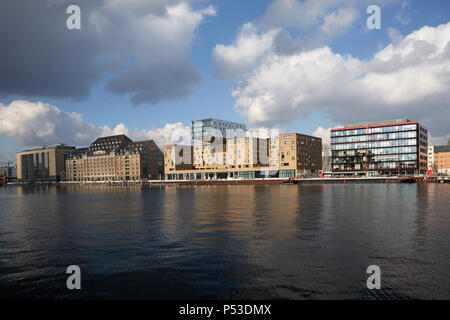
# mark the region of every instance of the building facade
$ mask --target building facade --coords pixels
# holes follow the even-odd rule
[[[0,175],[3,175],[9,180],[17,179],[17,167],[15,166],[4,166],[0,167]]]
[[[244,124],[211,118],[209,119],[191,121],[191,136],[192,140],[199,140],[211,142],[214,138],[233,138],[237,135],[243,136],[243,134],[246,130],[246,126]],[[233,136],[231,137],[227,135],[227,131],[228,133],[232,132]]]
[[[434,146],[434,165],[433,163],[434,172],[440,174],[450,175],[450,145],[446,145],[442,146]]]
[[[434,165],[434,146],[428,146],[427,162],[428,166],[428,172],[433,172],[435,170]]]
[[[371,176],[384,175],[401,175],[426,174],[428,167],[428,130],[419,123],[405,119],[347,125],[341,128],[331,130],[332,168],[333,175],[354,175],[358,176],[367,175]]]
[[[75,151],[75,147],[68,146],[64,144],[59,144],[51,146],[26,150],[17,153],[16,157],[17,163],[17,179],[20,181],[36,182],[41,181],[59,181],[65,179],[65,160],[69,155]]]
[[[153,140],[134,142],[125,135],[116,135],[118,136],[101,137],[96,140],[87,148],[78,149],[70,155],[66,160],[66,171],[67,181],[138,181],[146,179],[161,179],[163,175],[163,157],[162,153]]]
[[[233,179],[276,178],[285,178],[294,177],[304,174],[317,173],[321,170],[322,156],[322,142],[320,138],[294,133],[288,133],[272,138],[263,138],[247,137],[223,139],[218,139],[210,143],[202,141],[191,146],[169,145],[165,146],[165,179],[170,180]]]

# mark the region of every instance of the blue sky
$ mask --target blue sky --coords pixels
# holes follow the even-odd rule
[[[260,23],[273,0],[256,1],[252,0],[231,1],[219,0],[216,1],[195,1],[189,4],[193,10],[201,10],[209,5],[214,7],[216,14],[205,16],[195,29],[192,41],[184,48],[189,64],[198,70],[202,80],[194,85],[185,96],[174,99],[161,99],[156,103],[144,103],[133,105],[130,93],[113,93],[106,88],[113,74],[103,73],[89,88],[89,94],[77,100],[70,96],[56,97],[49,94],[36,95],[13,92],[4,92],[0,97],[0,102],[4,107],[17,100],[25,100],[33,103],[39,101],[55,106],[64,112],[81,114],[84,122],[98,127],[106,125],[113,128],[120,123],[124,123],[129,130],[162,128],[168,123],[181,122],[187,126],[190,120],[211,117],[246,123],[251,127],[267,125],[267,121],[251,121],[250,117],[236,112],[237,96],[233,97],[231,93],[236,84],[242,80],[251,81],[252,72],[269,60],[258,63],[245,74],[238,74],[223,78],[216,77],[214,71],[217,66],[217,60],[213,59],[214,47],[219,44],[226,46],[233,46],[243,25],[250,22],[258,26],[257,34],[264,34],[270,27],[259,27]],[[369,15],[365,12],[367,5],[362,1],[344,1],[342,6],[329,7],[324,14],[329,14],[342,8],[353,7],[357,15],[345,31],[324,40],[316,47],[329,46],[334,54],[349,55],[362,61],[370,61],[374,55],[393,41],[391,30],[396,30],[402,37],[427,25],[433,27],[449,22],[450,2],[445,0],[439,1],[381,1],[381,30],[367,30],[366,20]],[[313,134],[318,127],[329,128],[343,123],[340,118],[319,108],[301,107],[289,119],[275,120],[269,125],[279,127],[285,130]],[[48,141],[19,138],[12,133],[5,131],[0,137],[1,162],[8,158],[14,157],[14,152],[36,143]],[[303,38],[316,33],[323,21],[319,19],[318,23],[305,27],[287,26],[282,29],[295,38]],[[440,129],[438,136],[446,136],[445,129]],[[402,117],[405,109],[392,115]],[[398,18],[403,11],[403,22]],[[15,47],[10,50],[23,50]],[[28,136],[34,132],[27,132]],[[81,2],[82,13],[84,9]]]

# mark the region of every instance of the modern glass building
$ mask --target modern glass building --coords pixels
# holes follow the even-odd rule
[[[54,146],[31,149],[20,152],[17,153],[17,179],[23,181],[59,181],[65,177],[65,160],[71,153],[75,151],[75,147],[65,145],[65,144],[52,145]]]
[[[348,175],[365,176],[426,174],[427,168],[428,130],[419,123],[405,119],[398,119],[389,121],[371,122],[349,125],[336,129],[331,129],[332,169],[334,175]]]
[[[240,137],[246,131],[246,127],[244,124],[222,120],[209,118],[211,119],[208,119],[191,121],[191,135],[192,139],[207,141],[211,141],[211,138],[215,137],[218,138],[231,138]],[[235,134],[231,137],[227,137],[227,130]]]

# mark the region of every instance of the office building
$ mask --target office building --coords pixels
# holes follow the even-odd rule
[[[191,146],[169,145],[165,146],[165,179],[170,180],[231,179],[283,178],[295,177],[306,174],[317,173],[321,170],[322,156],[322,142],[320,138],[294,133],[288,133],[269,138],[242,137],[238,138],[219,139],[209,143],[202,141]]]
[[[428,146],[427,162],[428,166],[427,165],[428,172],[429,172],[433,173],[435,170],[434,151],[434,146]]]
[[[17,179],[20,181],[36,182],[41,181],[59,181],[65,179],[65,160],[69,155],[75,151],[75,147],[65,145],[64,143],[51,146],[26,150],[17,153]]]
[[[434,165],[433,165],[435,173],[449,175],[450,173],[450,145],[446,145],[442,146],[434,146]]]
[[[9,180],[17,179],[17,168],[16,166],[12,166],[6,165],[8,166],[4,166],[0,167],[0,176],[4,176],[3,175]]]
[[[191,121],[191,138],[196,140],[200,140],[210,142],[215,139],[220,138],[230,138],[243,137],[247,127],[243,124],[223,120],[215,119],[210,118],[210,119],[199,120]]]
[[[428,132],[426,128],[417,122],[406,119],[399,119],[389,121],[371,122],[349,125],[331,130],[332,168],[333,175],[354,175],[358,176],[399,175],[426,174],[428,166]]]
[[[117,136],[102,137],[97,139],[87,148],[78,149],[67,157],[66,162],[66,171],[67,181],[138,181],[148,179],[161,179],[163,172],[163,157],[162,153],[153,140],[134,142],[125,135],[115,135]]]

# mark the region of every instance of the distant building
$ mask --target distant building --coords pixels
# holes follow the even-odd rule
[[[64,143],[51,146],[26,150],[17,153],[17,179],[20,181],[27,181],[31,182],[38,181],[59,181],[65,179],[65,161],[66,157],[75,151],[75,147],[65,145]]]
[[[331,129],[332,169],[334,175],[399,175],[426,174],[428,166],[428,130],[419,123],[405,119],[389,120],[391,121],[369,122],[343,126],[345,128]]]
[[[163,154],[153,140],[134,142],[125,135],[115,135],[117,136],[102,137],[97,139],[87,148],[78,149],[67,157],[66,162],[66,171],[67,181],[113,181],[155,179],[161,179],[163,174]]]
[[[435,169],[434,152],[434,146],[428,146],[428,150],[427,159],[428,168],[427,168],[429,172],[435,172],[436,167]]]
[[[280,178],[296,177],[303,174],[318,173],[322,166],[322,142],[320,138],[305,135],[297,133],[290,133],[271,138],[263,138],[247,137],[220,139],[209,142],[202,141],[191,146],[165,145],[165,179],[170,180],[230,179]]]
[[[446,145],[442,146],[434,146],[434,168],[436,173],[439,173],[449,175],[450,173],[450,145]]]
[[[196,140],[211,141],[218,138],[227,138],[244,137],[243,133],[246,131],[246,127],[244,124],[211,118],[209,119],[191,121],[191,138]],[[233,136],[229,136],[229,133],[233,133]]]
[[[0,167],[0,176],[4,175],[6,178],[6,179],[10,180],[17,179],[17,167],[15,166],[4,166]]]

